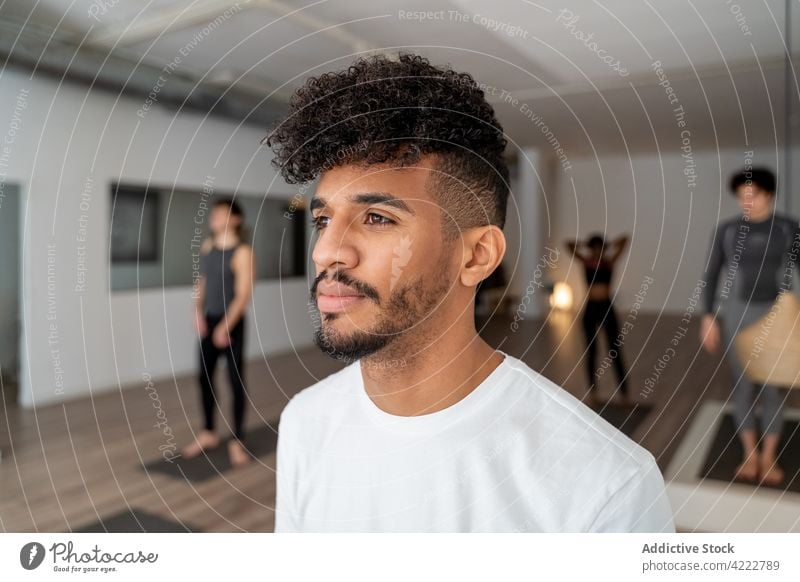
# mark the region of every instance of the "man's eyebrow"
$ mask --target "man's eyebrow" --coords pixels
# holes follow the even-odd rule
[[[406,212],[412,215],[415,215],[414,211],[402,200],[388,193],[382,192],[369,192],[354,195],[350,197],[350,201],[356,204],[362,205],[377,204],[384,204]],[[313,211],[327,206],[327,201],[323,198],[314,196],[309,203],[309,210]]]
[[[370,193],[363,193],[352,196],[351,199],[355,203],[364,205],[375,204],[384,204],[398,209],[413,215],[415,214],[411,208],[406,203],[406,202],[388,193],[382,192],[374,192]]]
[[[311,200],[309,204],[309,210],[311,211],[315,210],[319,208],[324,208],[327,204],[326,200],[320,197],[314,196]]]

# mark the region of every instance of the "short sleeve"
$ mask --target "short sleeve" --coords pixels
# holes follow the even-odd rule
[[[635,474],[613,493],[599,512],[589,529],[590,532],[627,532],[650,533],[674,533],[675,529],[672,509],[667,496],[663,478],[653,457],[648,453],[648,459]]]
[[[297,532],[302,530],[299,525],[295,500],[296,474],[296,461],[294,457],[292,442],[292,419],[289,409],[291,405],[287,405],[280,417],[277,447],[276,474],[275,533]]]

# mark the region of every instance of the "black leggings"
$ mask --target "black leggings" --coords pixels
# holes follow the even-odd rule
[[[621,344],[617,345],[619,334],[619,327],[615,311],[610,300],[588,300],[584,310],[582,320],[587,343],[587,367],[590,390],[596,390],[598,373],[597,362],[597,345],[599,328],[602,327],[605,331],[609,350],[602,364],[603,370],[607,369],[609,363],[613,363],[619,380],[619,388],[622,394],[626,395],[628,393],[625,369],[621,352]]]
[[[200,349],[200,372],[199,376],[206,430],[213,431],[215,427],[215,410],[216,398],[214,384],[214,375],[218,358],[222,352],[226,355],[227,366],[233,393],[233,406],[234,436],[242,442],[244,435],[245,389],[243,379],[244,317],[240,320],[230,333],[230,344],[223,348],[216,347],[213,342],[213,332],[216,325],[222,320],[223,316],[216,316],[206,315],[207,335],[201,340]]]

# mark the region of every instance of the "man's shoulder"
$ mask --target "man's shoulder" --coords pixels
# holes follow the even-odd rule
[[[282,427],[302,418],[309,419],[314,418],[319,419],[330,416],[348,400],[345,393],[352,390],[353,384],[350,380],[358,370],[358,361],[336,372],[301,390],[290,399],[281,414],[281,423]]]
[[[797,218],[789,215],[776,213],[775,218],[776,224],[781,227],[790,238],[796,235],[797,232],[800,232],[800,223]]]
[[[524,410],[516,415],[516,423],[524,423],[533,427],[524,452],[531,461],[532,481],[544,474],[550,477],[542,484],[544,494],[563,499],[569,510],[562,525],[566,530],[585,531],[674,531],[671,521],[671,510],[666,500],[663,479],[654,456],[564,389],[519,361],[510,360],[511,366],[519,377],[511,382],[525,397],[521,401]]]
[[[542,434],[551,434],[558,442],[570,445],[565,450],[564,455],[574,454],[578,457],[591,458],[611,464],[617,467],[627,466],[632,472],[649,469],[655,461],[651,453],[635,442],[566,390],[540,373],[536,372],[520,360],[512,359],[509,363],[517,377],[516,382],[525,390],[525,397],[522,404],[533,417],[540,428]]]

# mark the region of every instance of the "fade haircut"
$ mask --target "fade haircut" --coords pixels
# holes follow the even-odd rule
[[[464,229],[491,224],[504,228],[509,193],[507,164],[503,156],[506,144],[503,130],[483,92],[471,75],[433,66],[422,56],[401,53],[396,61],[381,55],[359,59],[347,69],[310,78],[291,97],[288,117],[276,126],[263,141],[276,154],[272,163],[288,183],[307,183],[333,167],[348,165],[390,164],[397,167],[409,167],[419,162],[422,156],[433,155],[433,172],[427,183],[442,208],[444,231],[448,239]]]

